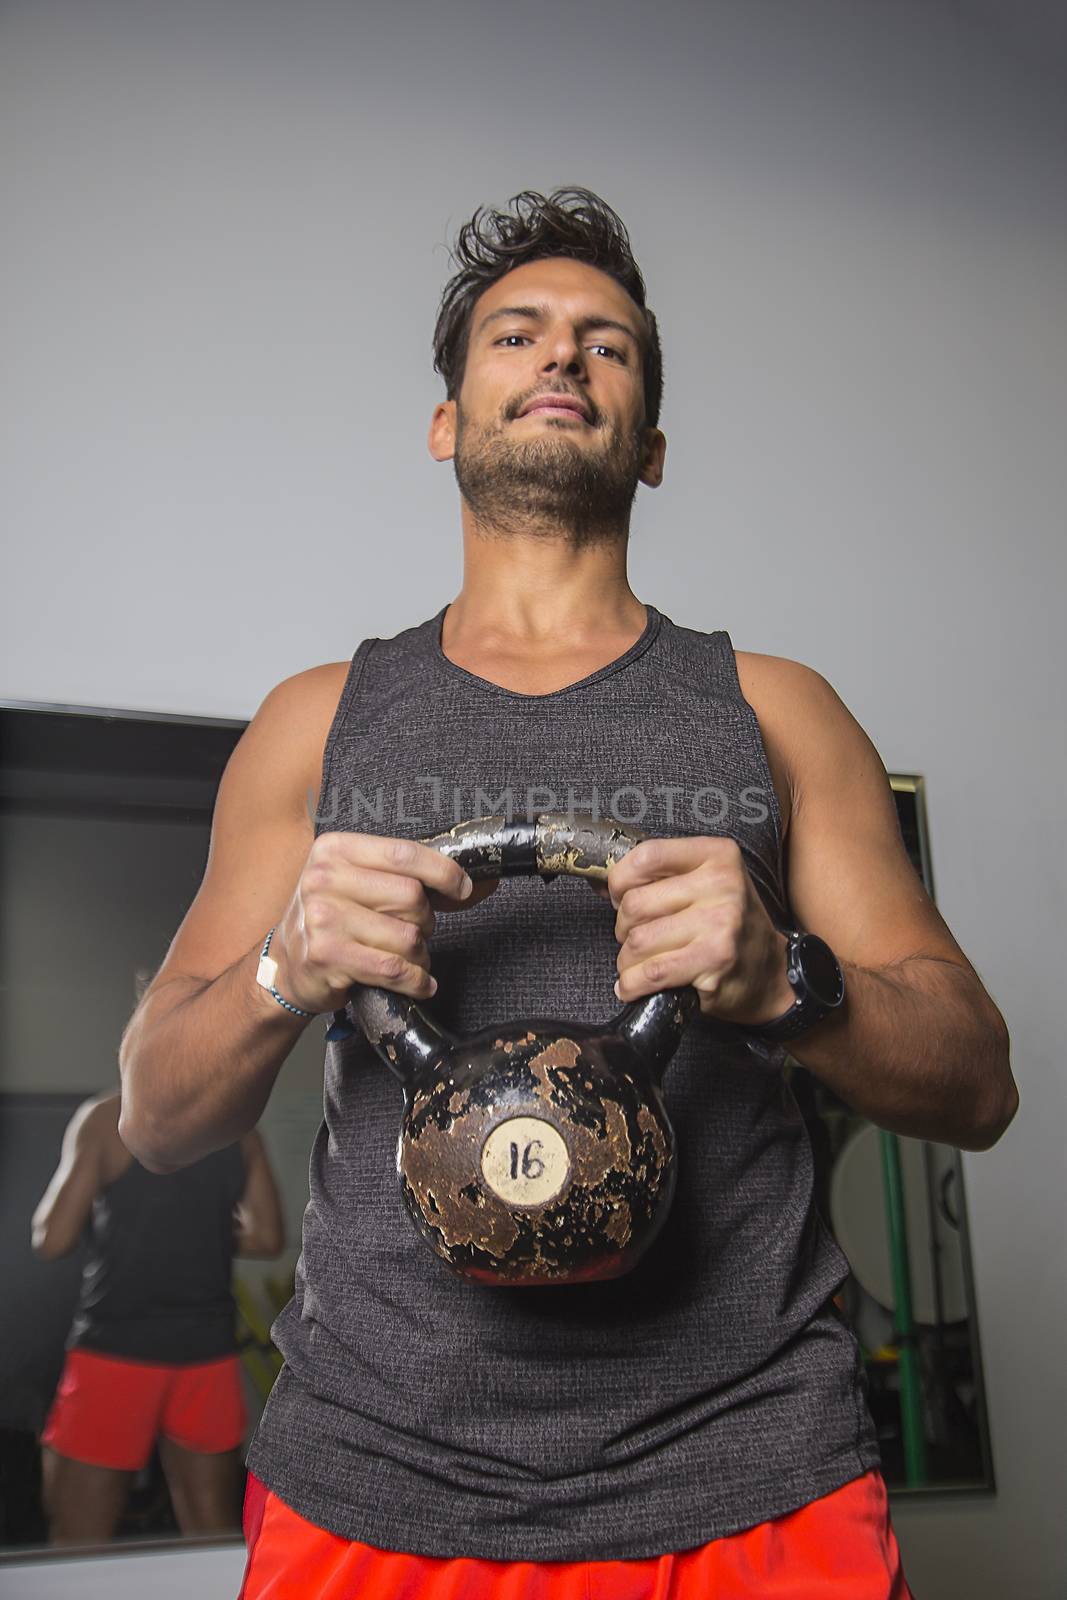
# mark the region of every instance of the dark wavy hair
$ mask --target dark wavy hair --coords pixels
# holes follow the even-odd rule
[[[460,229],[450,257],[458,269],[443,290],[433,341],[434,369],[444,377],[447,399],[455,399],[463,381],[474,304],[483,292],[514,268],[539,259],[563,256],[596,267],[617,281],[643,313],[642,360],[646,426],[657,426],[662,398],[662,358],[656,316],[647,308],[644,278],[633,256],[627,229],[615,211],[591,190],[572,187],[557,189],[546,197],[535,191],[523,191],[511,199],[505,212],[481,206]]]

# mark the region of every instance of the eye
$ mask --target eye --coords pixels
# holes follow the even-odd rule
[[[511,340],[525,340],[529,343],[529,337],[525,335],[517,333],[509,333],[494,342],[499,345],[505,345]]]
[[[623,364],[626,364],[626,358],[624,354],[614,347],[599,342],[590,348],[606,352],[609,356]]]

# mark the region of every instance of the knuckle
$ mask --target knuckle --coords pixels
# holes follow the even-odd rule
[[[305,930],[304,953],[307,963],[320,969],[330,966],[336,957],[336,942],[327,928]]]
[[[649,838],[638,843],[630,853],[644,870],[654,871],[661,863],[664,852],[662,842],[654,838]]]
[[[417,855],[418,847],[415,841],[398,838],[390,838],[384,842],[385,861],[399,865],[409,865],[413,863]]]
[[[408,971],[409,964],[402,955],[395,952],[383,951],[376,951],[374,957],[372,965],[378,976],[387,979],[398,980],[404,977]]]
[[[424,891],[423,886],[419,879],[407,876],[397,878],[397,889],[398,897],[403,908],[408,909],[416,909],[422,902]]]
[[[330,865],[320,858],[316,860],[309,860],[303,875],[303,887],[305,894],[316,894],[324,891],[332,881],[332,871]]]
[[[313,897],[305,903],[303,916],[304,928],[309,939],[321,935],[332,926],[332,910],[324,900]]]

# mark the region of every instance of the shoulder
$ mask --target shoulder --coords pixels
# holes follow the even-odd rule
[[[763,726],[764,720],[794,742],[802,735],[805,740],[819,727],[828,732],[835,726],[855,723],[843,701],[825,677],[812,667],[791,659],[752,652],[736,651],[738,676],[742,691]]]
[[[747,697],[748,687],[773,698],[790,693],[815,694],[831,688],[826,679],[814,669],[800,662],[788,658],[755,652],[738,650],[735,652],[739,678]]]
[[[786,826],[801,804],[805,790],[824,772],[878,761],[874,747],[835,689],[820,672],[803,663],[787,658],[753,652],[735,652],[741,691],[756,715],[779,800]]]
[[[349,661],[340,661],[308,668],[281,681],[271,689],[260,706],[253,721],[266,718],[281,723],[287,718],[309,719],[319,722],[327,718],[331,721],[345,684],[350,665]]]
[[[317,792],[324,751],[349,670],[349,662],[334,662],[306,669],[277,683],[265,696],[234,749],[221,782],[224,795],[247,787],[262,795],[263,784],[269,784],[276,794],[285,793],[299,811],[308,788]]]

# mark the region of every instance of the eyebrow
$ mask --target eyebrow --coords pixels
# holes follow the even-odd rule
[[[534,305],[502,307],[486,315],[479,324],[478,333],[484,331],[491,323],[512,318],[520,318],[538,321],[544,320],[548,307]],[[639,349],[640,345],[639,336],[631,326],[609,317],[598,315],[588,315],[577,320],[575,326],[580,335],[596,329],[613,330],[627,336]]]

